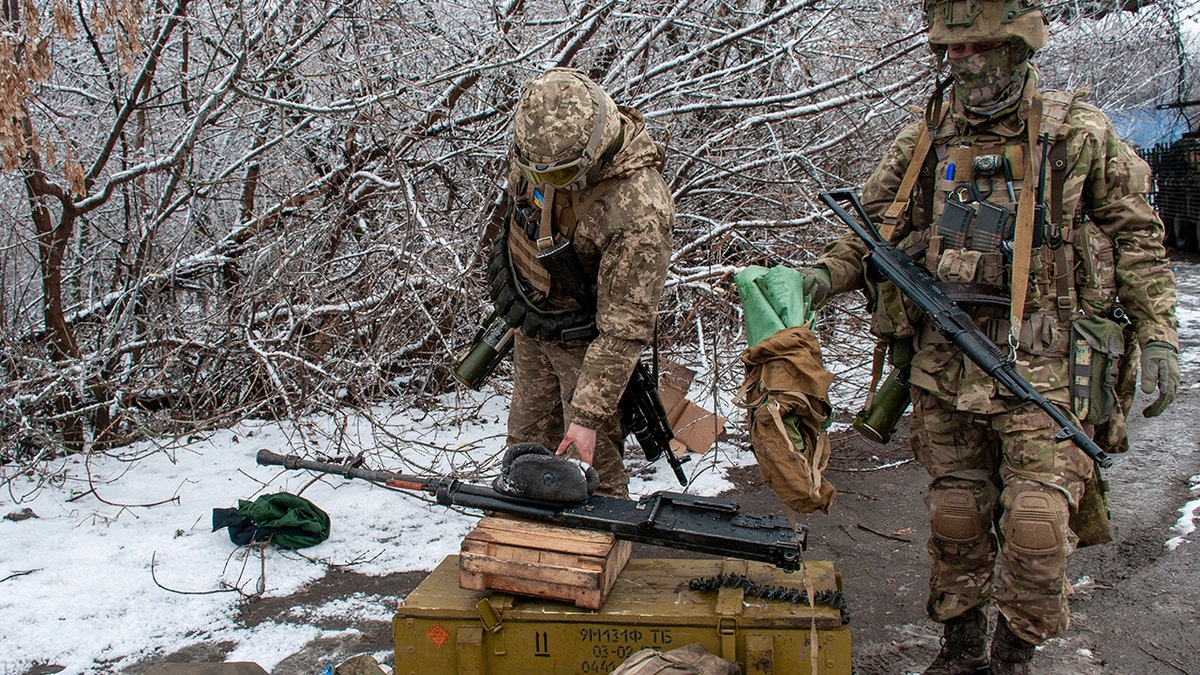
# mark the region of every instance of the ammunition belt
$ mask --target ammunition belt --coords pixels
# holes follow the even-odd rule
[[[742,589],[745,596],[751,596],[762,599],[800,604],[809,606],[809,596],[805,589],[763,584],[753,581],[744,575],[736,574],[719,574],[713,577],[692,579],[688,584],[689,590],[713,592],[725,587]],[[824,590],[813,593],[813,599],[817,605],[831,607],[839,610],[842,625],[849,624],[850,618],[843,593],[835,590]]]
[[[594,339],[598,334],[594,313],[581,308],[553,311],[541,310],[526,295],[522,288],[522,281],[513,264],[507,241],[507,233],[500,233],[494,240],[488,266],[489,293],[497,311],[509,325],[520,330],[529,337],[549,341],[566,342]]]

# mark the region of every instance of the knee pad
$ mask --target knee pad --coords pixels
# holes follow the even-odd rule
[[[1008,512],[1004,518],[1004,534],[1008,547],[1019,553],[1030,555],[1051,555],[1061,551],[1065,543],[1062,523],[1066,521],[1067,511],[1064,497],[1060,498],[1048,492],[1036,491],[1025,491],[1016,495]]]
[[[972,490],[957,488],[936,489],[932,496],[931,505],[931,529],[933,536],[942,541],[955,544],[967,544],[979,541],[984,534],[978,502]]]

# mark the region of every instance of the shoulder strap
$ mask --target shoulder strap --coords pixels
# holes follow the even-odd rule
[[[1041,92],[1043,101],[1043,113],[1040,133],[1049,137],[1053,142],[1048,154],[1050,184],[1049,189],[1051,222],[1061,228],[1065,223],[1063,209],[1064,187],[1067,165],[1067,149],[1064,134],[1064,123],[1075,100],[1086,94],[1086,89],[1072,92],[1053,91]]]
[[[1010,345],[1015,345],[1019,338],[1028,289],[1032,250],[1035,190],[1031,188],[1029,177],[1039,175],[1035,162],[1041,159],[1034,150],[1037,146],[1037,139],[1041,132],[1041,123],[1043,102],[1041,97],[1035,94],[1029,115],[1026,121],[1028,145],[1025,160],[1024,174],[1027,178],[1018,201],[1015,225],[1011,288],[1010,323]]]
[[[1059,243],[1054,249],[1056,308],[1061,321],[1069,321],[1075,303],[1072,297],[1073,275],[1069,273],[1073,269],[1072,248],[1061,244],[1061,235],[1069,224],[1066,220],[1074,215],[1064,213],[1064,190],[1067,171],[1067,147],[1065,121],[1076,99],[1086,94],[1085,89],[1072,92],[1051,91],[1043,93],[1043,110],[1042,133],[1053,141],[1047,156],[1049,185],[1049,220],[1057,234]]]
[[[890,241],[899,223],[900,216],[907,211],[912,193],[919,177],[932,144],[932,140],[926,127],[922,126],[917,139],[912,156],[892,204],[884,213],[880,234],[884,240]]]

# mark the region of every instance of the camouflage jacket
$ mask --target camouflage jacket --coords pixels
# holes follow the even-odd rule
[[[556,210],[587,203],[586,209],[575,213],[576,225],[571,239],[585,271],[594,278],[597,336],[588,346],[570,405],[571,420],[594,429],[615,410],[642,349],[653,339],[658,304],[664,287],[673,243],[674,203],[661,173],[662,151],[651,138],[639,113],[622,107],[622,145],[610,162],[593,169],[588,177],[588,187],[573,191],[559,191],[554,198]],[[509,162],[509,186],[523,186],[518,167]],[[555,304],[552,297],[537,304]]]
[[[1068,358],[1073,318],[1107,315],[1118,298],[1132,321],[1140,346],[1156,339],[1177,346],[1174,279],[1163,246],[1163,226],[1147,200],[1149,169],[1117,136],[1109,120],[1097,107],[1069,97],[1052,142],[1065,144],[1066,165],[1061,194],[1065,265],[1048,244],[1032,252],[1032,275],[1017,352],[1017,369],[1051,401],[1068,403]],[[973,177],[949,166],[964,159],[963,148],[986,146],[999,156],[1018,157],[1029,151],[1025,126],[1037,88],[1037,73],[1031,69],[1022,102],[1014,112],[992,122],[980,122],[954,103],[933,138],[930,152],[937,156],[933,213],[925,213],[927,200],[914,193],[891,239],[902,249],[913,252],[940,280],[985,283],[1009,292],[1012,267],[998,251],[980,252],[932,248],[939,253],[933,257],[925,250],[946,207],[947,194]],[[999,412],[1013,404],[995,383],[917,318],[909,331],[894,329],[915,313],[875,299],[875,329],[885,337],[913,337],[918,350],[913,360],[912,382],[956,404],[959,409],[983,413]],[[911,160],[924,120],[903,129],[863,187],[862,201],[876,223],[892,204]],[[829,270],[834,293],[864,287],[864,244],[852,234],[828,244],[817,264]],[[1016,199],[1008,200],[1004,176],[992,175],[975,182],[989,191],[989,198],[1015,210],[1023,185],[1037,186],[1037,176],[1016,175],[1010,182]],[[1007,311],[974,312],[978,324],[1000,343],[1007,334]],[[1056,283],[1056,269],[1066,266],[1069,292]]]

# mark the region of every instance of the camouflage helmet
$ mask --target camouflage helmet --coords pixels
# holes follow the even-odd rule
[[[1041,49],[1047,41],[1048,33],[1042,9],[1042,0],[923,0],[929,32],[929,42],[931,49],[938,53],[943,52],[948,45],[992,42],[1019,39],[1032,50]]]
[[[574,183],[594,165],[601,154],[618,140],[621,126],[618,108],[609,95],[579,70],[554,67],[528,83],[522,93],[516,107],[513,138],[514,160],[531,183],[550,183],[560,187]]]

